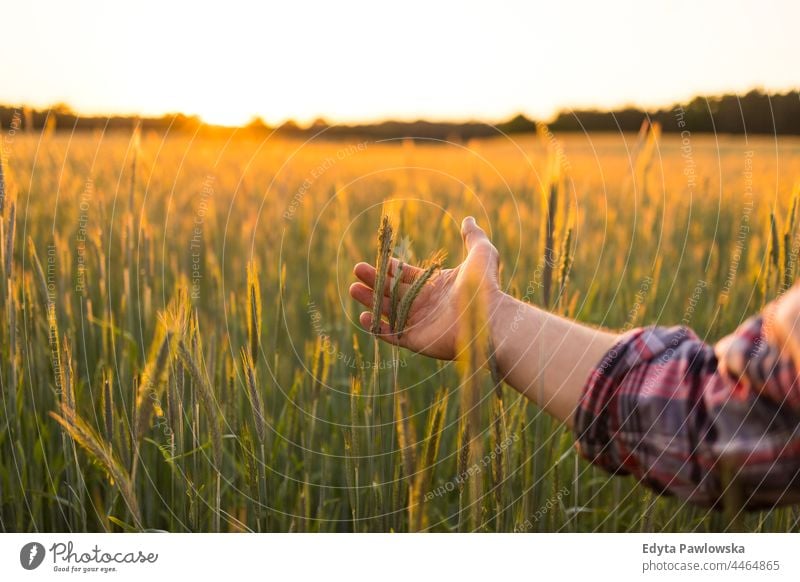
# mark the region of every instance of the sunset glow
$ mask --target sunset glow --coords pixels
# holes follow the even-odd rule
[[[45,107],[63,101],[81,113],[135,113],[154,115],[176,111],[197,114],[211,123],[240,124],[257,115],[272,123],[292,118],[305,123],[319,116],[341,122],[394,118],[477,119],[500,120],[518,112],[544,117],[563,107],[667,104],[694,95],[763,88],[774,91],[796,88],[800,83],[796,68],[786,66],[786,59],[796,51],[792,29],[800,16],[797,3],[779,2],[769,11],[743,2],[667,3],[663,6],[617,0],[603,3],[449,2],[409,2],[399,12],[391,4],[363,2],[254,4],[231,0],[222,11],[217,3],[114,2],[86,1],[77,6],[54,1],[16,2],[4,15],[4,21],[16,23],[3,30],[1,102]],[[726,21],[717,28],[714,24],[723,14]],[[692,41],[702,31],[705,43]]]

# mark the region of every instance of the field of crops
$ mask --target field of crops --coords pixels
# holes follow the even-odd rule
[[[498,392],[488,372],[479,374],[480,399],[471,439],[485,457],[464,456],[460,367],[379,345],[358,323],[359,307],[347,296],[355,262],[374,259],[381,216],[388,213],[397,234],[394,253],[417,264],[442,248],[451,267],[463,256],[458,224],[468,214],[476,217],[500,251],[502,286],[516,296],[550,309],[592,324],[619,329],[654,323],[688,325],[710,342],[730,331],[796,275],[797,242],[790,210],[800,172],[800,140],[717,136],[541,135],[446,144],[420,141],[304,142],[233,136],[25,133],[3,132],[5,191],[2,196],[0,306],[0,531],[618,531],[798,531],[798,508],[734,515],[716,513],[653,494],[629,478],[614,479],[578,458],[571,434],[507,386]],[[548,215],[553,236],[551,267],[543,260]]]

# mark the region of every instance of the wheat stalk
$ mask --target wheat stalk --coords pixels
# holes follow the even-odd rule
[[[460,388],[460,414],[463,425],[462,434],[463,438],[462,445],[466,450],[468,470],[476,467],[477,462],[482,456],[482,443],[479,433],[481,422],[480,396],[481,388],[481,372],[488,365],[490,345],[489,341],[485,299],[479,276],[468,273],[457,297],[460,316],[456,344],[461,381]],[[467,503],[470,509],[468,513],[467,530],[476,531],[481,525],[481,477],[477,475],[469,475],[466,489],[468,493]]]
[[[16,211],[16,206],[15,202],[12,202],[9,211],[8,228],[6,236],[4,256],[5,260],[5,277],[8,279],[12,277],[14,239],[15,233]],[[32,246],[32,239],[29,238],[30,243]]]
[[[103,368],[102,376],[103,384],[103,399],[102,397],[104,427],[105,433],[105,439],[113,450],[114,420],[114,410],[113,383],[111,374],[107,369]]]
[[[414,483],[415,493],[414,497],[420,505],[424,503],[424,494],[430,486],[443,432],[443,427],[447,409],[448,393],[446,389],[442,389],[438,393],[429,413],[422,457],[422,466]],[[410,531],[423,531],[427,526],[427,514],[421,505],[418,510],[410,518]]]
[[[350,393],[350,417],[351,427],[349,431],[345,431],[346,443],[345,441],[346,451],[350,454],[345,458],[349,459],[350,465],[347,472],[348,476],[352,475],[352,482],[349,484],[348,491],[350,495],[351,511],[354,527],[360,514],[360,492],[359,488],[360,478],[360,443],[357,429],[359,422],[358,401],[361,396],[361,380],[359,376],[353,376],[350,383],[351,388]]]
[[[266,432],[266,419],[263,401],[257,385],[255,365],[247,350],[243,347],[241,351],[241,359],[247,390],[260,451],[260,459],[258,465],[259,500],[258,517],[259,529],[267,529],[262,509],[266,500],[266,458],[265,454]]]
[[[5,200],[6,192],[6,185],[4,169],[4,157],[2,143],[0,143],[0,216],[2,216],[4,209]]]

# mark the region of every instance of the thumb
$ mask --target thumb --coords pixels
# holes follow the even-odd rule
[[[467,250],[469,252],[479,241],[488,241],[488,238],[486,234],[477,224],[475,220],[472,216],[468,216],[462,221],[461,230],[462,237]]]

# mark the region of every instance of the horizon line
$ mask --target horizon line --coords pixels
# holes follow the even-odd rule
[[[401,114],[396,116],[368,117],[358,119],[334,120],[321,114],[308,121],[299,121],[291,116],[276,123],[267,121],[262,114],[253,114],[247,123],[237,124],[214,123],[205,119],[202,114],[181,111],[169,110],[159,113],[146,113],[130,111],[121,111],[113,112],[97,110],[90,112],[75,108],[67,102],[59,101],[44,106],[25,104],[0,104],[0,109],[30,111],[41,114],[45,114],[53,111],[81,119],[107,119],[154,120],[179,116],[198,120],[208,127],[231,128],[245,128],[252,123],[260,122],[271,128],[277,128],[293,124],[304,130],[323,123],[330,127],[347,127],[376,126],[388,123],[410,124],[421,123],[456,125],[482,124],[491,126],[500,125],[521,117],[534,122],[552,123],[564,115],[575,112],[613,113],[618,111],[635,110],[650,114],[671,110],[681,105],[689,103],[697,99],[712,100],[733,97],[740,99],[755,92],[771,98],[800,92],[800,86],[789,87],[782,90],[768,90],[761,86],[755,86],[745,91],[723,92],[708,94],[695,94],[685,99],[657,104],[645,104],[627,101],[611,106],[580,104],[560,107],[548,116],[537,116],[520,109],[498,118],[410,116]]]

